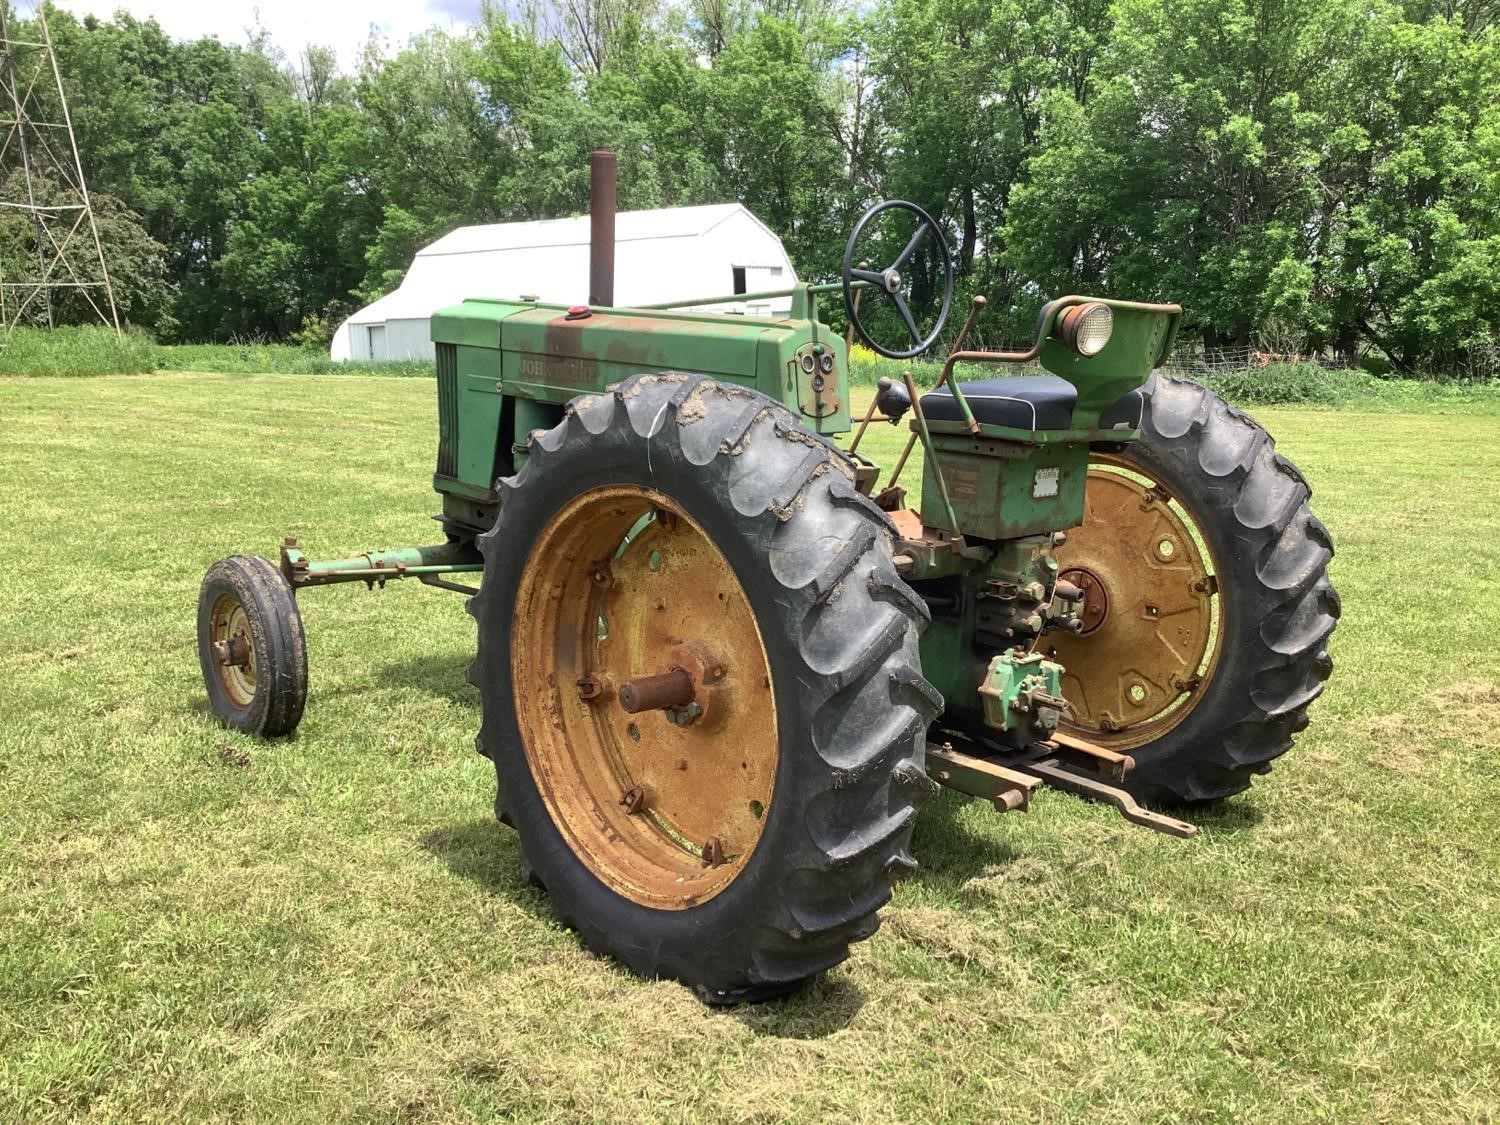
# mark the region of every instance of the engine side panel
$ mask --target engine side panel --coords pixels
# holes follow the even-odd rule
[[[494,503],[494,477],[510,466],[514,446],[522,446],[530,430],[554,422],[564,404],[578,395],[603,392],[609,386],[642,372],[685,371],[756,389],[797,411],[811,430],[828,436],[850,430],[845,342],[816,320],[760,318],[628,309],[589,309],[579,312],[539,303],[477,299],[437,312],[431,322],[438,355],[439,453],[435,487],[447,497],[464,500],[455,510]]]

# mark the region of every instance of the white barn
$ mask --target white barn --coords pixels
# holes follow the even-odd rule
[[[582,304],[588,294],[590,221],[588,215],[564,219],[461,227],[418,252],[400,287],[349,317],[335,332],[330,353],[334,360],[394,360],[435,356],[429,336],[431,313],[470,297],[532,297],[548,303]],[[615,304],[626,306],[789,288],[797,279],[779,237],[740,203],[622,212],[616,215]],[[789,297],[708,306],[706,310],[778,317],[789,313]]]

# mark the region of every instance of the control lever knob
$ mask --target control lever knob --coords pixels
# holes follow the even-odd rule
[[[898,382],[887,376],[882,376],[877,383],[876,405],[881,412],[893,425],[898,423],[901,418],[912,406],[912,401],[904,383]]]

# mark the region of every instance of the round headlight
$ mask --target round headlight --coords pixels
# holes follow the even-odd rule
[[[1105,347],[1111,337],[1113,325],[1112,309],[1101,303],[1089,303],[1070,307],[1063,312],[1059,322],[1060,333],[1064,343],[1080,355],[1086,357],[1094,356]]]

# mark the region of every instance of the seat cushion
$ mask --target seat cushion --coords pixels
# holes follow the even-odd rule
[[[1020,376],[964,382],[963,395],[977,421],[983,424],[1002,426],[1031,431],[1069,428],[1077,394],[1074,385],[1056,376]],[[963,417],[951,391],[945,387],[921,397],[922,411],[928,419],[938,421],[962,421]]]
[[[963,394],[975,419],[980,423],[1032,431],[1070,428],[1077,397],[1076,387],[1060,377],[1045,375],[1002,378],[964,382]],[[1145,400],[1140,390],[1131,390],[1102,412],[1099,429],[1139,429]],[[950,390],[946,387],[920,397],[923,415],[933,421],[963,421],[962,415]]]

